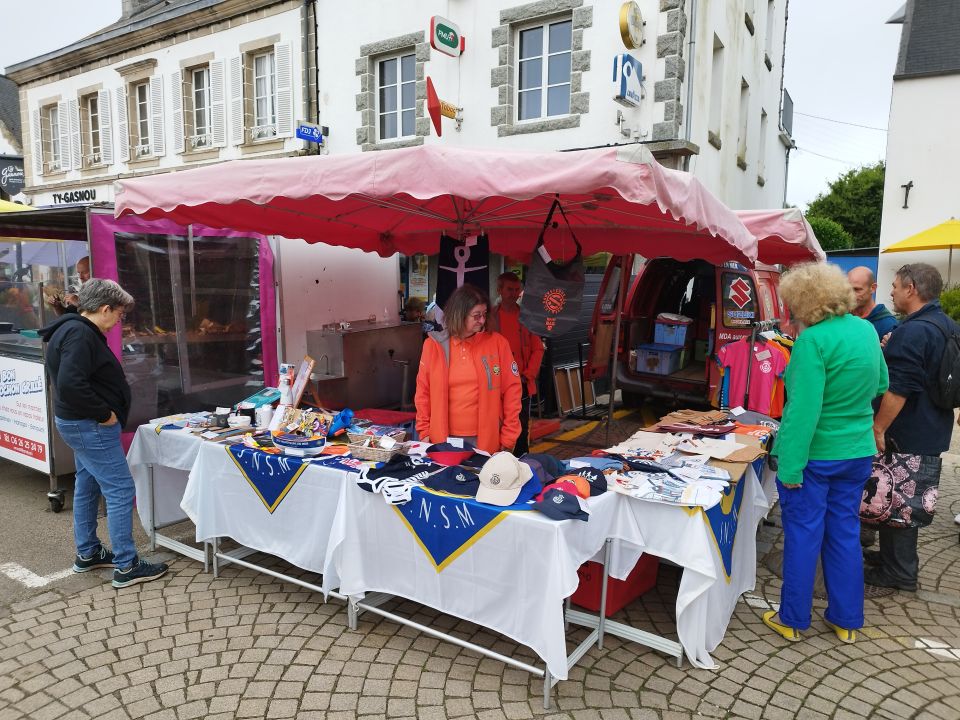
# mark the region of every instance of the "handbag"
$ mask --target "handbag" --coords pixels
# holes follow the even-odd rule
[[[937,500],[942,461],[939,456],[900,453],[891,439],[887,439],[886,452],[877,454],[873,460],[871,474],[864,488],[859,515],[862,523],[872,526],[894,528],[924,527],[932,523]]]
[[[535,335],[543,337],[559,336],[571,331],[579,321],[585,280],[581,246],[575,237],[561,205],[555,199],[541,231],[526,275],[519,322]],[[565,264],[545,261],[540,251],[544,244],[543,240],[546,229],[551,226],[551,219],[555,209],[559,209],[569,229],[577,248],[576,256]]]

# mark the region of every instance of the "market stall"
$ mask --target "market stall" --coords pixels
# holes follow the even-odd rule
[[[492,252],[527,259],[555,208],[566,220],[544,244],[552,257],[571,257],[575,251],[627,253],[752,264],[757,258],[757,238],[690,175],[661,168],[641,145],[564,153],[503,153],[430,146],[384,153],[227,163],[177,174],[120,181],[116,215],[230,227],[357,248],[389,256],[395,252],[436,254],[443,234],[465,245],[474,237],[485,236]],[[341,477],[336,513],[309,526],[316,535],[307,544],[328,548],[322,568],[325,590],[355,594],[384,590],[484,624],[530,645],[546,661],[544,693],[582,655],[583,645],[567,656],[561,603],[577,586],[576,568],[614,542],[613,576],[625,576],[645,547],[643,512],[631,513],[629,503],[647,502],[614,494],[584,500],[592,518],[589,523],[552,523],[523,510],[497,511],[481,532],[468,531],[442,561],[433,551],[426,557],[424,537],[409,535],[417,521]],[[742,466],[718,504],[725,518],[723,536],[732,553],[719,570],[711,548],[718,538],[682,508],[674,507],[653,523],[670,536],[649,545],[668,556],[676,555],[691,569],[678,606],[679,643],[657,642],[656,647],[706,667],[741,591],[752,584],[755,565],[753,531],[762,497],[755,470]],[[244,501],[246,522],[240,522],[208,487],[226,462],[223,453],[202,451],[198,457],[209,454],[220,469],[195,467],[182,502],[198,525],[197,540],[216,540],[220,531],[266,552],[295,553],[298,566],[318,569],[316,558],[284,539],[294,525],[289,513],[310,512],[312,505],[283,501],[277,509],[291,522],[277,523],[261,491]],[[546,545],[551,562],[539,564],[539,574],[522,559],[517,566],[539,579],[533,584],[512,575],[517,570],[502,560],[529,535]],[[313,461],[275,495],[277,499],[309,491],[301,478],[327,475]],[[522,627],[493,607],[536,609],[544,622]],[[405,503],[426,513],[424,491],[402,484],[391,491],[410,494]],[[566,617],[593,626],[589,641],[602,639],[604,621],[569,612]],[[351,598],[351,611],[381,612],[376,600]],[[470,507],[451,508],[432,518],[473,517]],[[470,644],[471,648],[526,669],[533,667]],[[682,528],[693,553],[672,545]],[[433,634],[410,619],[390,614],[396,620]],[[497,569],[490,593],[479,591],[490,581],[492,567]],[[613,304],[622,309],[623,289],[613,295]],[[233,489],[248,492],[241,482]]]

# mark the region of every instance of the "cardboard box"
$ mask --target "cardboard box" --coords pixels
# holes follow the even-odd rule
[[[606,617],[611,616],[656,585],[659,560],[655,555],[643,554],[637,564],[625,580],[608,579]],[[579,586],[571,597],[572,603],[592,611],[598,611],[600,607],[603,575],[603,565],[591,561],[583,564],[578,570]]]
[[[637,372],[664,375],[668,375],[682,368],[686,360],[687,352],[684,348],[670,345],[652,344],[639,345],[636,351],[637,355],[637,361],[636,368]]]

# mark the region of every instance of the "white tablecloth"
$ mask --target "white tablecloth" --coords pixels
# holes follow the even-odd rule
[[[230,537],[241,544],[282,558],[299,567],[320,573],[323,569],[327,548],[327,541],[345,483],[354,484],[352,476],[343,471],[311,465],[302,472],[272,513],[238,468],[225,445],[203,442],[183,494],[181,506],[196,526],[196,539],[201,542],[216,537]]]
[[[157,425],[141,425],[138,429],[127,455],[127,461],[135,482],[138,513],[143,527],[150,533],[151,501],[148,484],[149,471],[147,465],[154,464],[155,521],[160,526],[188,519],[180,505],[189,472],[193,466],[203,441],[200,437],[184,429],[170,429],[157,432]]]
[[[740,595],[754,587],[756,575],[756,526],[768,507],[754,469],[748,466],[740,496],[718,506],[709,517],[704,511],[638,500],[611,492],[589,500],[590,521],[552,521],[534,512],[511,513],[445,569],[438,571],[400,516],[379,497],[350,486],[345,493],[331,532],[323,588],[350,595],[376,591],[401,596],[502,633],[535,650],[558,680],[567,678],[566,647],[562,603],[578,587],[577,567],[600,552],[607,537],[616,540],[609,571],[612,577],[624,579],[644,551],[670,560],[684,568],[676,606],[678,639],[691,663],[698,667],[714,668],[710,653],[721,641]],[[720,551],[724,536],[731,540],[726,563]]]
[[[616,527],[627,531],[616,537],[628,546],[669,560],[683,568],[676,605],[676,618],[678,638],[689,661],[696,667],[714,668],[715,664],[709,653],[721,642],[740,595],[754,588],[756,577],[756,527],[769,508],[754,467],[749,465],[741,481],[743,494],[737,505],[735,494],[710,511],[693,508],[683,508],[621,496],[620,510],[624,516],[617,521]],[[625,568],[629,571],[637,555],[614,553],[615,561],[611,566],[612,576],[623,578]],[[725,545],[730,547],[726,562],[720,548]]]
[[[401,596],[496,631],[532,648],[546,663],[551,673],[560,680],[567,677],[567,656],[562,601],[578,588],[578,567],[601,549],[622,515],[617,512],[620,498],[611,492],[588,500],[590,520],[553,521],[534,511],[512,512],[440,572],[398,513],[380,497],[353,486],[346,489],[331,534],[323,589],[339,589],[342,594],[355,595],[377,591]],[[438,516],[441,499],[434,499],[429,512]]]

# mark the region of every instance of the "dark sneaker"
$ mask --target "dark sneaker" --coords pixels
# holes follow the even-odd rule
[[[98,551],[91,556],[87,557],[77,554],[72,568],[75,573],[82,573],[101,568],[111,568],[115,567],[114,554],[110,551],[101,546]]]
[[[115,569],[112,584],[113,588],[124,588],[135,584],[148,582],[160,578],[168,571],[168,567],[165,563],[153,564],[145,563],[138,558],[134,564],[129,568],[125,570]]]

